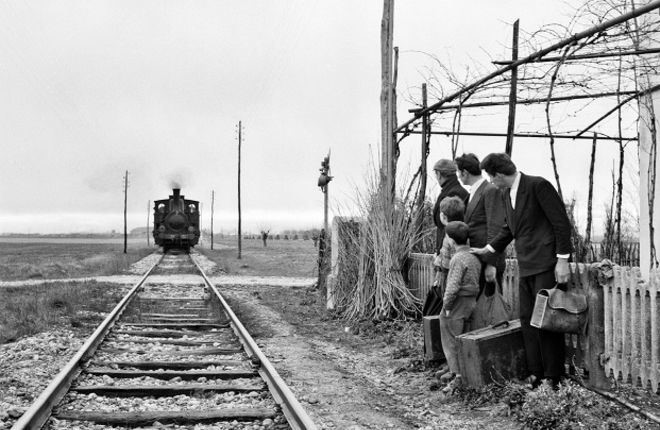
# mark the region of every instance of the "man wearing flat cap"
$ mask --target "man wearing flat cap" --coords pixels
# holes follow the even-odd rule
[[[434,206],[433,215],[434,222],[437,228],[435,253],[439,254],[442,247],[443,241],[445,235],[444,226],[440,219],[440,213],[439,206],[441,201],[447,197],[451,197],[456,196],[465,202],[469,196],[469,192],[459,183],[456,173],[457,169],[455,162],[449,159],[440,159],[435,164],[433,168],[436,178],[441,188],[441,191]]]

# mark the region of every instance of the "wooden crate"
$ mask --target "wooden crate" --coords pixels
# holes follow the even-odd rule
[[[497,327],[489,326],[458,336],[459,348],[459,360],[460,372],[464,383],[471,387],[479,387],[495,381],[499,382],[514,378],[522,379],[527,376],[525,349],[519,319],[515,319]]]

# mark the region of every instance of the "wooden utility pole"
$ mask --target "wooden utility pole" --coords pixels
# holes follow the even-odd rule
[[[429,116],[424,114],[422,118],[422,132],[421,153],[420,176],[420,189],[418,197],[417,205],[420,211],[422,212],[425,198],[425,192],[427,184],[427,160],[429,152]],[[427,87],[426,83],[422,83],[422,107],[424,110],[427,106]]]
[[[593,136],[590,167],[589,174],[588,194],[587,211],[587,220],[585,236],[585,244],[590,250],[591,248],[592,213],[593,191],[594,173],[596,153],[597,143],[597,135],[594,131]]]
[[[124,184],[124,249],[123,251],[126,255],[127,251],[127,199],[128,177],[128,170],[125,171]]]
[[[150,200],[148,200],[147,211],[147,219],[146,228],[147,244],[148,248],[150,245],[150,236],[149,232],[150,224]]]
[[[383,13],[381,25],[381,75],[382,79],[381,100],[381,118],[382,138],[381,157],[381,185],[385,187],[385,195],[388,196],[388,201],[393,201],[395,181],[394,174],[394,167],[393,134],[394,126],[393,121],[392,88],[393,84],[392,77],[393,26],[394,0],[384,0]]]
[[[515,120],[517,100],[517,67],[513,67],[511,70],[510,93],[509,100],[509,113],[505,151],[507,155],[511,156],[512,152],[515,127]],[[512,61],[512,62],[516,62],[518,58],[519,32],[519,20],[516,20],[513,25]]]
[[[210,249],[213,250],[214,246],[214,233],[213,229],[214,213],[214,190],[212,190],[211,213],[210,231],[211,237],[211,242]]]
[[[241,240],[242,240],[241,217],[241,152],[242,130],[242,123],[243,122],[239,121],[238,128],[238,259],[241,259],[242,255]]]

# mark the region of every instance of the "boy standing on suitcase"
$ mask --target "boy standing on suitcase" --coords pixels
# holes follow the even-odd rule
[[[448,239],[455,244],[455,253],[450,261],[443,301],[443,306],[440,319],[440,327],[443,351],[447,360],[450,372],[454,377],[459,376],[458,355],[458,343],[456,338],[469,330],[471,317],[476,305],[476,300],[479,290],[479,281],[481,270],[481,262],[470,250],[468,237],[469,233],[469,225],[459,221],[448,222],[444,229]],[[444,389],[450,392],[460,380],[454,380]]]

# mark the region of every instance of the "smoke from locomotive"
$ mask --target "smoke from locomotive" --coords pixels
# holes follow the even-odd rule
[[[154,223],[153,236],[156,244],[162,247],[166,251],[170,249],[180,249],[188,252],[190,248],[197,244],[200,236],[199,223],[199,202],[197,201],[186,199],[180,193],[180,188],[173,188],[173,194],[167,199],[154,201]]]

